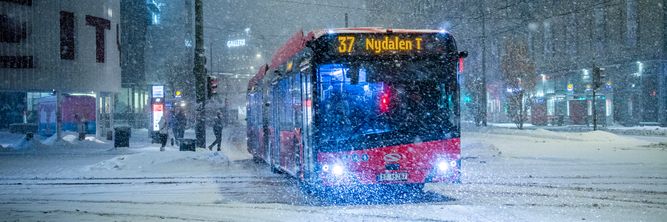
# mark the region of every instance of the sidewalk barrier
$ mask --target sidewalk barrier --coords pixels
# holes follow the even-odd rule
[[[179,139],[179,151],[195,151],[195,139]]]
[[[129,139],[131,135],[131,128],[126,126],[122,127],[115,127],[114,130],[115,134],[114,135],[114,147],[129,147]]]

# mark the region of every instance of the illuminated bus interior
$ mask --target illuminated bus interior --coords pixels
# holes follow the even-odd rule
[[[451,138],[458,137],[458,116],[453,110],[457,97],[457,89],[449,86],[456,86],[448,82],[455,81],[455,76],[444,76],[445,63],[425,59],[407,62],[389,61],[380,60],[371,62],[322,64],[318,67],[319,113],[319,131],[323,150],[353,149],[361,149]],[[350,70],[357,70],[356,74]]]

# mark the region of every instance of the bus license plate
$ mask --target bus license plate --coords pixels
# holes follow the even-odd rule
[[[378,181],[407,181],[408,177],[408,173],[386,173],[384,174],[380,174],[378,177]]]

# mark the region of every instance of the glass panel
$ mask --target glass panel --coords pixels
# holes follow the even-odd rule
[[[319,66],[319,88],[320,92],[319,105],[320,112],[319,119],[320,134],[323,149],[339,149],[344,146],[353,149],[368,148],[419,141],[428,141],[458,136],[457,128],[458,120],[455,103],[457,103],[457,88],[448,88],[448,81],[455,83],[455,74],[450,78],[443,78],[444,63],[439,62],[417,61],[405,62],[387,61],[387,62],[352,64],[327,64]],[[351,80],[355,70],[358,77],[358,83],[352,85]],[[433,79],[445,79],[440,82]]]

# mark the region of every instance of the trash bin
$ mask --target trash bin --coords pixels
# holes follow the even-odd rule
[[[129,139],[131,135],[131,128],[129,127],[123,126],[125,127],[115,127],[114,130],[114,147],[129,147]]]
[[[179,150],[182,151],[195,151],[195,139],[180,139],[179,142]]]

